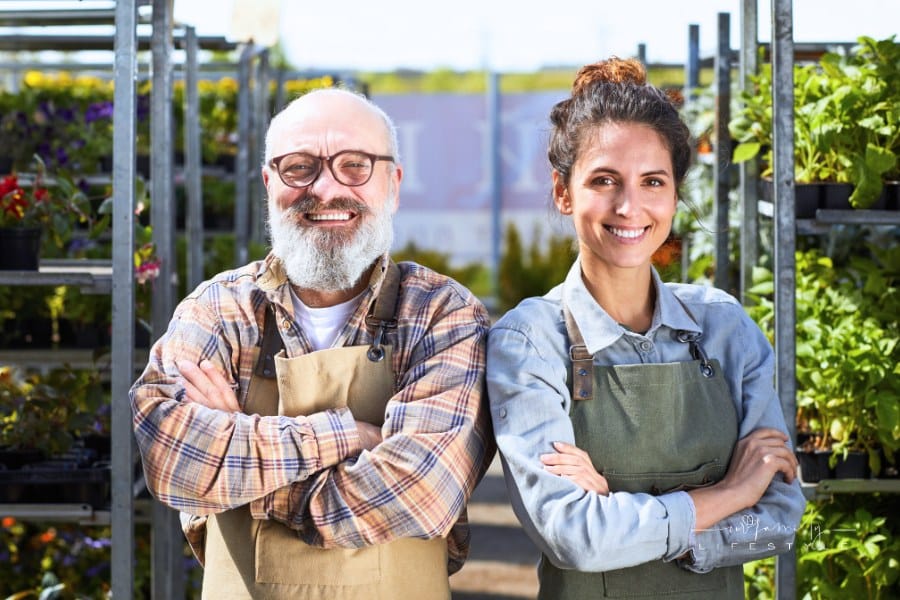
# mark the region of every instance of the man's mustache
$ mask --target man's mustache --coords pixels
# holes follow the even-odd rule
[[[360,215],[368,214],[371,210],[367,205],[357,200],[351,198],[339,197],[326,202],[315,196],[308,195],[292,204],[285,212],[291,216],[301,216],[307,213],[316,212],[326,210],[342,210],[354,212]]]

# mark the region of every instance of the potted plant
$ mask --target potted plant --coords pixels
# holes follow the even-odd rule
[[[832,260],[816,250],[796,253],[796,354],[798,457],[804,462],[817,456],[827,458],[828,465],[819,464],[816,471],[826,470],[825,477],[833,476],[830,470],[857,457],[874,475],[881,473],[883,459],[892,462],[900,444],[900,366],[900,330],[896,318],[900,303],[896,290],[900,272],[900,250],[895,245],[886,249],[870,246],[868,255],[856,254],[846,268],[836,269]],[[754,274],[754,286],[750,291],[757,304],[747,309],[772,340],[774,329],[774,306],[770,298],[774,287],[771,271],[758,267]],[[813,481],[808,467],[803,470],[804,480]]]
[[[794,65],[794,135],[795,155],[794,174],[797,187],[798,206],[802,194],[800,184],[829,184],[814,187],[810,208],[838,208],[831,193],[840,189],[853,208],[870,208],[881,198],[885,182],[897,180],[900,168],[900,100],[893,84],[900,76],[900,46],[893,36],[883,41],[861,36],[850,54],[826,52],[816,64]],[[771,65],[765,64],[753,79],[754,87],[741,93],[739,105],[728,129],[736,142],[732,160],[737,163],[759,157],[761,162],[761,177],[772,177],[772,96]]]
[[[109,437],[110,403],[101,381],[99,372],[58,368],[43,374],[33,372],[21,373],[4,366],[0,372],[0,456],[6,462],[0,470],[0,502],[23,503],[71,502],[89,504],[98,508],[108,504],[110,474],[109,469]],[[8,455],[24,450],[37,451],[37,460],[27,464],[11,465],[5,460]],[[105,445],[96,441],[106,440]]]
[[[37,270],[41,251],[58,252],[70,240],[77,226],[90,226],[90,235],[98,235],[99,231],[94,231],[89,199],[71,179],[63,175],[55,177],[51,183],[47,180],[45,164],[39,156],[34,156],[34,172],[28,174],[12,173],[0,179],[0,270]]]
[[[70,451],[79,439],[98,434],[109,435],[108,399],[104,393],[99,371],[74,370],[66,367],[54,369],[44,374],[33,372],[23,372],[12,367],[0,367],[0,448],[7,450],[37,450],[47,457],[60,457]]]

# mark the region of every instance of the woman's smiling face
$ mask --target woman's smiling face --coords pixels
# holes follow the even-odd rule
[[[557,172],[553,173],[555,204],[561,213],[572,216],[578,239],[583,268],[592,271],[596,268],[607,270],[649,267],[652,255],[668,237],[677,205],[677,187],[673,174],[671,154],[662,137],[646,124],[626,123],[605,123],[597,127],[583,140],[568,183],[561,180]]]

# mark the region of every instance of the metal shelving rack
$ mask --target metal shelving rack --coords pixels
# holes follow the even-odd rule
[[[112,530],[111,583],[113,598],[130,598],[134,590],[134,522],[153,522],[153,597],[184,598],[182,555],[184,543],[176,513],[151,500],[135,499],[144,486],[133,477],[137,459],[132,431],[132,414],[127,394],[141,365],[135,362],[134,335],[134,285],[133,272],[135,181],[136,86],[138,79],[138,50],[151,49],[153,53],[153,89],[151,129],[154,144],[172,148],[171,85],[173,29],[171,0],[118,0],[113,8],[99,9],[0,11],[0,26],[56,26],[113,25],[116,31],[111,35],[50,35],[16,34],[0,36],[0,51],[42,51],[112,50],[114,87],[113,144],[113,224],[111,261],[43,261],[38,272],[0,272],[0,285],[75,285],[87,293],[112,294],[111,409],[111,502],[109,510],[97,510],[85,504],[7,504],[0,507],[5,515],[26,519],[74,522],[85,525],[110,525]],[[175,265],[173,233],[174,196],[171,153],[154,153],[151,186],[159,235],[155,240],[163,264]],[[199,40],[190,26],[178,35],[187,56],[186,122],[199,124],[199,102],[196,88],[197,48],[232,49],[236,46],[216,37]],[[189,152],[186,174],[189,235],[202,235],[199,142],[199,126],[186,128],[186,146]],[[174,287],[156,286],[152,305],[164,307],[169,312],[153,319],[167,321],[173,305]],[[152,6],[152,37],[138,37],[139,7]],[[192,255],[189,277],[193,282],[202,275],[202,247]],[[7,362],[28,362],[28,357],[17,356]],[[172,281],[171,273],[163,281]]]
[[[772,16],[771,58],[773,85],[773,168],[774,204],[757,200],[755,166],[746,162],[740,166],[740,191],[743,207],[741,250],[741,290],[749,288],[749,275],[758,255],[757,222],[760,215],[772,218],[774,222],[775,338],[776,366],[776,387],[792,439],[796,439],[796,381],[795,377],[796,347],[795,263],[796,235],[824,233],[837,224],[900,225],[900,212],[872,210],[818,210],[814,219],[795,219],[794,163],[794,122],[793,71],[795,59],[795,46],[792,38],[793,16],[791,0],[771,0]],[[900,480],[878,479],[847,479],[843,480],[824,480],[814,484],[802,484],[803,491],[808,500],[846,493],[900,493]],[[741,0],[742,44],[740,72],[742,86],[749,85],[748,76],[756,72],[757,26],[757,0]],[[779,600],[794,600],[796,596],[796,549],[776,557],[776,595]]]
[[[114,197],[112,261],[102,265],[71,262],[62,266],[45,265],[36,273],[7,272],[0,276],[0,285],[77,285],[94,293],[110,293],[113,300],[113,321],[111,379],[112,409],[111,442],[111,505],[109,511],[95,511],[91,506],[62,504],[40,505],[7,505],[4,511],[20,518],[62,520],[84,523],[111,525],[113,553],[111,557],[112,591],[114,597],[126,598],[132,596],[134,544],[134,502],[133,481],[134,456],[130,410],[127,393],[135,370],[133,355],[134,285],[132,276],[134,181],[135,84],[137,65],[137,6],[134,0],[122,0],[113,9],[93,10],[33,10],[0,13],[0,26],[55,25],[115,25],[116,33],[113,41],[106,35],[104,49],[110,49],[110,40],[115,54],[114,76],[115,80],[113,189]],[[72,36],[37,36],[25,34],[0,37],[0,49],[12,51],[33,50],[75,50],[88,41]]]
[[[57,26],[114,25],[114,35],[59,35],[13,34],[0,37],[0,51],[51,51],[112,50],[114,89],[113,174],[114,205],[111,261],[43,261],[38,272],[0,272],[0,285],[76,285],[86,292],[112,295],[111,394],[112,398],[111,451],[111,509],[97,510],[82,504],[1,505],[4,514],[24,519],[74,522],[84,525],[110,525],[112,529],[111,578],[113,598],[130,598],[134,590],[134,523],[152,522],[152,597],[157,598],[184,598],[183,539],[176,512],[153,500],[137,498],[144,485],[133,477],[137,459],[132,431],[132,416],[128,394],[138,369],[147,361],[143,352],[135,363],[133,258],[136,161],[136,101],[139,76],[138,51],[151,51],[151,138],[153,147],[173,147],[171,106],[174,68],[173,51],[176,42],[184,49],[186,163],[183,176],[187,199],[186,233],[191,240],[203,239],[198,79],[198,49],[235,50],[238,45],[217,37],[197,37],[193,27],[176,27],[172,21],[172,0],[118,0],[112,8],[99,9],[0,11],[0,26]],[[249,197],[260,192],[250,184],[257,172],[254,157],[260,153],[268,118],[268,50],[248,44],[243,50],[237,67],[239,139],[235,178],[237,189],[235,205],[236,223],[244,224],[236,232],[236,259],[246,260],[248,244],[263,232],[262,214]],[[150,186],[153,203],[154,242],[164,267],[158,281],[174,282],[174,177],[171,153],[159,152],[152,155]],[[159,284],[153,290],[153,332],[164,331],[175,305],[175,286]],[[190,287],[199,284],[203,276],[203,245],[194,243],[188,255],[187,277]],[[46,352],[14,358],[0,351],[0,358],[10,363],[27,364],[47,360]],[[66,355],[66,360],[88,366],[91,362],[82,356]],[[140,7],[151,6],[151,22],[139,16]],[[141,24],[153,26],[151,36],[137,35]],[[82,65],[98,71],[110,65]],[[34,68],[53,68],[43,63]]]

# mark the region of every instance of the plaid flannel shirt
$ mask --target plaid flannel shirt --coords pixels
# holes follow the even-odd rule
[[[130,391],[134,426],[148,488],[161,502],[187,514],[206,515],[249,504],[254,518],[275,520],[295,530],[305,542],[322,547],[363,547],[403,537],[448,537],[449,573],[459,570],[468,553],[469,535],[465,506],[493,456],[494,447],[484,391],[485,340],[489,322],[485,308],[469,291],[452,280],[414,263],[400,263],[402,275],[397,313],[398,327],[388,332],[386,343],[393,344],[393,364],[398,390],[387,403],[382,442],[371,451],[362,450],[352,414],[345,407],[293,418],[229,413],[184,401],[176,361],[211,361],[223,370],[244,406],[258,354],[266,305],[273,304],[288,358],[313,351],[294,316],[289,284],[280,261],[272,256],[206,281],[178,305],[166,333],[153,345],[147,367]],[[364,320],[383,278],[384,257],[359,305],[339,335],[335,346],[370,344],[372,339]]]

